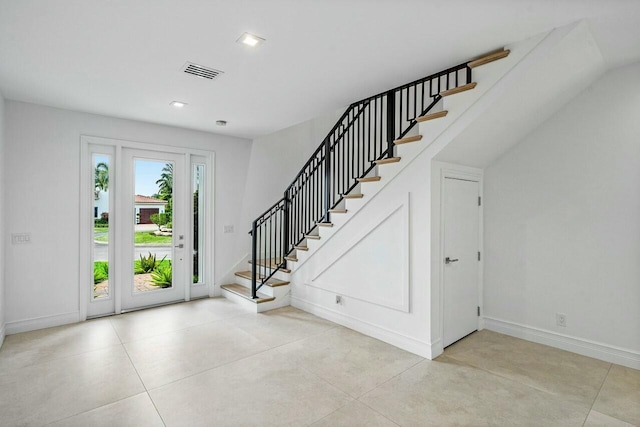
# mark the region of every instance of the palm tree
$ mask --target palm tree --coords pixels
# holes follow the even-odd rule
[[[166,163],[162,170],[161,178],[155,182],[158,184],[158,197],[163,200],[167,200],[167,204],[165,208],[165,212],[171,217],[172,211],[173,180],[173,163]]]
[[[96,199],[100,198],[99,197],[100,191],[107,191],[109,186],[109,169],[108,164],[103,162],[99,162],[95,167],[94,174],[94,181],[95,187],[94,194]]]

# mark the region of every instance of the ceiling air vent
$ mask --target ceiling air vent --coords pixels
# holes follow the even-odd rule
[[[224,72],[219,70],[188,62],[183,66],[182,71],[188,74],[201,78],[211,80],[218,78]]]

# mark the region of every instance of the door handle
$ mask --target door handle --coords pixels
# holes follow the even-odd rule
[[[450,257],[446,257],[445,260],[445,264],[449,264],[454,262],[458,262],[460,260],[458,259],[451,259]]]
[[[181,243],[181,244],[173,246],[176,248],[184,248],[184,244]]]

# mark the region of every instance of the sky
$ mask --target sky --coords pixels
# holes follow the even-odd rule
[[[145,160],[135,160],[135,194],[149,196],[151,196],[158,193],[158,186],[156,182],[160,177],[162,173],[162,168],[165,166],[166,162]]]
[[[135,160],[135,172],[136,176],[135,183],[135,194],[149,196],[151,196],[158,193],[158,186],[156,182],[160,177],[162,173],[162,169],[166,163],[162,161],[139,160]],[[101,162],[103,162],[110,166],[109,157],[96,155],[94,158],[94,166]]]

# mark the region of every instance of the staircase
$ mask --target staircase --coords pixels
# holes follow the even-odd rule
[[[401,169],[403,157],[412,158],[419,150],[423,135],[418,134],[418,124],[441,121],[450,113],[444,107],[446,101],[475,88],[477,84],[473,79],[473,69],[507,57],[510,50],[500,49],[478,58],[432,75],[354,103],[347,109],[284,192],[282,198],[253,221],[251,230],[252,248],[249,270],[236,273],[235,283],[222,286],[223,295],[244,305],[252,311],[261,312],[289,305],[290,301],[289,275],[296,265],[309,258],[322,241],[337,231],[349,215],[361,206],[365,197],[371,197],[384,186],[383,180]]]

